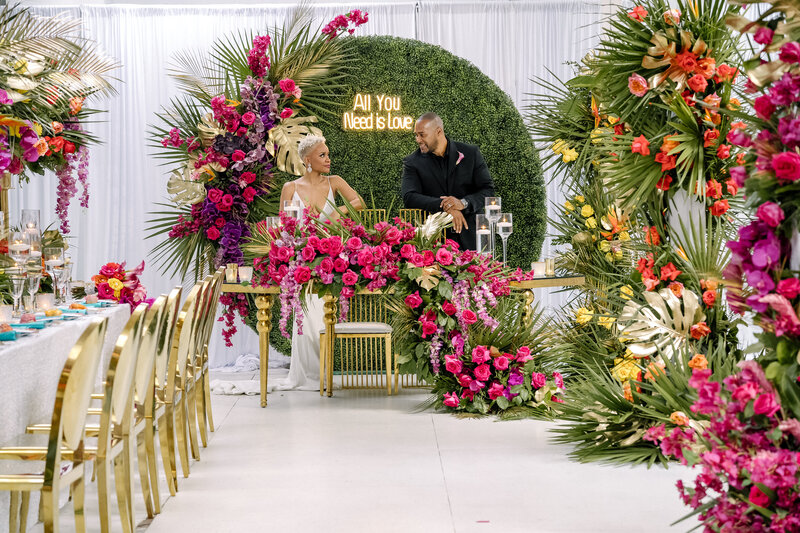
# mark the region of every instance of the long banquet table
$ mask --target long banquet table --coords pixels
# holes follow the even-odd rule
[[[221,292],[228,293],[247,293],[255,295],[255,302],[257,309],[257,330],[259,334],[260,369],[260,407],[267,407],[267,394],[269,347],[269,334],[272,327],[271,320],[271,308],[273,301],[273,295],[280,294],[280,289],[276,287],[257,287],[245,284],[223,283]],[[534,300],[533,289],[542,288],[577,286],[586,283],[583,276],[566,275],[562,276],[535,278],[531,280],[510,283],[513,289],[523,291],[526,297],[526,304],[529,318],[532,312],[531,306]],[[326,295],[324,299],[324,321],[326,329],[326,342],[330,343],[328,349],[333,350],[334,335],[333,328],[337,321],[337,299]]]
[[[89,323],[90,318],[99,317],[108,317],[108,327],[96,380],[98,386],[102,383],[116,341],[130,315],[130,307],[126,305],[115,305],[69,321],[55,322],[27,337],[0,345],[0,446],[13,444],[18,437],[24,434],[26,426],[34,423],[49,422],[52,415],[58,381],[69,352]],[[9,497],[8,492],[0,492],[0,532],[8,525]],[[29,525],[35,520],[38,497],[34,497],[31,502]]]

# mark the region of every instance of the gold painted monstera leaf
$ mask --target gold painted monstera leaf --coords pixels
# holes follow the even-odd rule
[[[627,302],[620,315],[618,321],[621,328],[620,336],[634,355],[640,357],[653,355],[660,351],[663,356],[670,358],[687,344],[691,326],[705,319],[698,296],[690,290],[684,290],[680,299],[670,289],[663,289],[657,293],[648,291],[643,294],[648,304],[644,306],[632,301]]]
[[[168,180],[167,187],[167,191],[172,201],[178,206],[193,205],[203,200],[206,196],[205,188],[202,182],[193,181],[186,176],[187,172],[185,169],[184,174],[174,170]]]
[[[320,129],[303,123],[316,122],[317,118],[313,116],[304,117],[288,118],[283,120],[269,131],[269,139],[266,147],[270,154],[275,157],[275,161],[279,170],[298,176],[302,175],[304,171],[304,166],[298,154],[297,148],[300,141],[307,135],[323,135]]]
[[[430,290],[438,285],[440,280],[438,276],[440,273],[438,269],[430,267],[426,267],[428,268],[423,268],[423,272],[415,280],[422,288],[426,290]]]

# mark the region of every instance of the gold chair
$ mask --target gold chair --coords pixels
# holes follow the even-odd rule
[[[374,226],[378,222],[386,221],[386,209],[364,209],[359,212],[361,218],[365,227],[370,227]]]
[[[0,448],[0,460],[45,461],[43,473],[30,472],[0,475],[0,490],[10,490],[12,497],[9,532],[25,532],[31,491],[41,491],[40,511],[45,533],[54,533],[59,530],[58,515],[60,490],[62,483],[70,486],[75,515],[76,532],[81,533],[86,531],[84,514],[85,482],[84,427],[107,328],[107,318],[95,318],[90,323],[68,355],[59,380],[50,428],[47,447],[18,447]],[[73,462],[71,469],[62,470],[62,464],[64,460]]]
[[[178,315],[173,338],[172,350],[176,352],[174,358],[176,363],[175,374],[174,414],[179,456],[184,477],[189,477],[189,452],[191,448],[192,457],[199,461],[199,455],[196,414],[194,399],[194,386],[192,372],[195,347],[195,336],[197,332],[196,319],[198,305],[201,295],[202,283],[196,283],[190,291]]]
[[[406,222],[418,227],[423,225],[429,213],[421,209],[399,209],[399,217],[401,221]]]
[[[174,349],[174,341],[182,291],[182,287],[175,287],[168,295],[164,311],[164,320],[158,336],[155,369],[155,404],[153,413],[158,431],[162,461],[171,497],[177,493],[176,426],[175,408],[179,405],[181,392],[177,390],[178,350]]]
[[[203,447],[207,447],[207,431],[214,431],[212,414],[211,410],[208,359],[208,344],[212,331],[224,273],[224,269],[220,268],[211,276],[207,276],[204,282],[203,300],[198,304],[198,319],[193,372],[195,391],[195,399],[200,439]]]
[[[351,298],[348,313],[348,320],[334,325],[334,338],[340,341],[342,388],[386,388],[387,394],[391,395],[392,385],[392,328],[388,323],[387,311],[379,294],[359,294]],[[326,390],[329,397],[333,395],[333,353],[326,348],[326,330],[321,330],[320,335],[321,354],[320,359],[320,395]],[[379,360],[378,353],[382,347],[384,354],[384,375],[379,372]]]

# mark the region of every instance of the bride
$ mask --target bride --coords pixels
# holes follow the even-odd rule
[[[293,200],[298,201],[302,210],[307,208],[319,214],[322,219],[338,219],[338,212],[334,209],[336,194],[340,194],[356,209],[360,210],[364,208],[364,203],[357,193],[340,176],[328,175],[331,166],[329,152],[325,137],[310,135],[303,138],[298,147],[298,153],[305,166],[305,173],[299,179],[285,183],[281,192],[280,206],[284,206],[285,201]],[[312,293],[306,296],[302,335],[298,335],[296,324],[293,331],[291,347],[290,370],[287,378],[278,384],[277,390],[319,390],[320,331],[324,328],[322,300]]]

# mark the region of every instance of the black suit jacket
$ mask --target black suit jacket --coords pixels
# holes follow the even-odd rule
[[[404,159],[401,191],[405,207],[421,209],[430,213],[440,212],[441,196],[453,196],[460,199],[465,198],[469,205],[462,212],[470,229],[464,230],[459,234],[449,231],[447,237],[459,243],[462,249],[475,249],[475,214],[483,212],[485,197],[494,196],[494,185],[486,164],[477,146],[457,142],[447,139],[449,147],[447,156],[449,159],[447,167],[449,171],[443,172],[441,165],[435,160],[436,156],[429,153],[422,153],[419,149]]]

